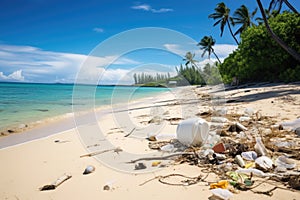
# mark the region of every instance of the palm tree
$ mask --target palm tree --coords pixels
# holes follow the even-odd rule
[[[295,50],[291,48],[275,34],[269,25],[267,18],[265,14],[264,9],[260,0],[256,0],[259,7],[261,13],[267,30],[270,36],[285,50],[297,60],[300,62],[300,54],[295,51]]]
[[[276,16],[280,13],[276,10],[269,11],[268,9],[263,9],[265,10],[265,14],[268,21],[270,18],[276,17]],[[256,20],[255,21],[260,25],[264,23],[264,21],[262,17],[258,17],[254,19]]]
[[[216,8],[214,9],[215,11],[215,13],[211,14],[207,17],[212,18],[215,20],[217,20],[214,24],[213,26],[220,24],[221,32],[221,38],[222,36],[224,31],[224,27],[227,25],[232,36],[237,44],[239,44],[238,40],[237,40],[232,31],[229,21],[231,17],[230,16],[230,9],[226,6],[224,2],[220,2],[222,3],[218,3]]]
[[[279,14],[282,8],[283,4],[284,2],[289,8],[289,9],[293,11],[293,12],[298,14],[298,12],[295,7],[294,7],[290,4],[288,0],[271,0],[270,4],[269,5],[268,11],[270,12],[272,10],[277,10]]]
[[[218,57],[214,51],[213,46],[214,46],[216,41],[215,40],[212,36],[204,36],[201,40],[201,41],[196,45],[201,47],[199,48],[204,51],[203,52],[201,56],[202,58],[206,53],[207,51],[208,55],[208,59],[210,59],[211,52],[212,53],[213,53],[219,62],[220,64],[221,62]]]
[[[257,7],[250,15],[248,8],[244,5],[243,5],[235,11],[233,16],[235,17],[231,18],[232,25],[240,24],[241,26],[235,33],[234,35],[240,34],[244,31],[249,27],[255,25],[252,21],[252,19],[256,13],[257,11]]]
[[[195,53],[192,54],[191,52],[187,52],[184,59],[183,60],[187,62],[185,64],[187,67],[189,63],[191,66],[194,66],[197,61],[198,60],[194,60],[195,54]]]

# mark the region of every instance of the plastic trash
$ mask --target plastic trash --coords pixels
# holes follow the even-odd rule
[[[191,118],[181,122],[177,127],[176,134],[177,139],[183,144],[187,146],[203,145],[206,141],[209,134],[209,129],[210,127],[206,120],[205,120],[201,118]]]
[[[255,162],[248,162],[250,163],[246,163],[245,166],[246,169],[250,168],[254,168],[255,166]]]
[[[272,160],[273,159],[268,158],[270,157],[264,156],[260,156],[262,157],[258,157],[255,161],[256,165],[261,169],[265,170],[266,171],[271,170],[273,168],[273,164],[274,164]]]
[[[246,108],[244,111],[245,115],[248,116],[252,116],[255,112],[253,108]]]
[[[296,163],[291,159],[290,159],[285,156],[280,156],[276,159],[275,164],[276,162],[276,166],[281,167],[283,167],[287,169],[292,169],[296,167]]]
[[[243,173],[233,172],[234,171],[230,171],[225,174],[231,178],[231,179],[235,181],[239,181],[240,179],[244,180],[248,178],[248,175],[247,175]]]
[[[198,153],[199,157],[204,158],[208,156],[209,155],[213,155],[214,153],[215,152],[211,149],[204,149],[206,150],[202,150]]]
[[[242,152],[241,155],[243,159],[250,161],[254,161],[257,157],[257,153],[253,151],[249,151],[247,152]]]
[[[226,151],[225,145],[223,143],[219,143],[215,145],[214,145],[212,149],[212,151],[213,149],[215,153],[222,153]]]
[[[239,119],[240,122],[247,122],[251,121],[251,118],[247,116],[241,116]]]
[[[222,180],[217,183],[214,183],[210,184],[210,189],[220,188],[224,189],[228,189],[227,188],[229,184],[227,180]]]
[[[159,149],[162,151],[169,152],[174,152],[176,150],[173,144],[167,144],[163,146]]]
[[[225,160],[227,158],[226,155],[217,153],[215,153],[215,155],[216,159],[221,160]]]
[[[235,160],[235,161],[240,167],[244,167],[245,165],[245,163],[243,159],[240,155],[236,155]]]
[[[211,191],[213,194],[214,195],[222,199],[226,200],[230,199],[233,195],[234,194],[229,191],[230,190],[219,188],[215,188],[217,189],[212,189]]]
[[[212,146],[214,146],[219,142],[220,142],[221,139],[219,135],[215,132],[209,132],[209,134],[204,144],[203,143],[203,148],[210,149],[214,147]]]
[[[149,134],[148,132],[147,138],[151,141],[168,141],[172,139],[175,139],[176,137],[176,135],[175,134],[159,133],[160,134],[150,132]]]
[[[211,117],[211,122],[221,123],[225,123],[228,122],[228,119],[224,117]]]
[[[263,171],[253,168],[248,168],[250,169],[239,169],[234,172],[241,173],[242,173],[250,175],[252,173],[254,175],[261,177],[267,177],[271,175],[268,174],[263,172]]]
[[[243,131],[248,130],[247,128],[238,122],[237,121],[236,125],[239,129]]]
[[[161,164],[161,161],[155,161],[153,162],[152,162],[151,166],[154,167],[156,167]]]
[[[284,127],[282,128],[292,128],[294,130],[299,127],[300,127],[300,118],[297,119],[293,121],[288,122],[284,122],[280,124]]]
[[[218,108],[215,110],[215,114],[217,114],[219,116],[223,116],[227,114],[227,108],[225,107],[221,107],[223,108]]]
[[[256,143],[254,147],[254,148],[256,152],[259,156],[263,156],[267,155],[267,150],[264,145],[263,142],[262,142],[260,137],[256,137]]]

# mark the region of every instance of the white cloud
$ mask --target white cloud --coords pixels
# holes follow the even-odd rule
[[[77,73],[80,71],[78,78],[85,83],[96,83],[104,69],[103,68],[111,64],[113,64],[115,68],[119,65],[129,65],[140,64],[136,61],[125,57],[119,57],[115,55],[112,55],[100,57],[77,54],[65,53],[49,51],[45,51],[38,48],[28,46],[0,45],[0,80],[10,81],[14,80],[34,82],[68,82],[70,83],[76,81]],[[120,71],[114,71],[114,73],[120,73]]]
[[[6,76],[3,72],[0,72],[0,80],[5,81],[24,81],[25,79],[23,75],[22,74],[22,70],[18,70],[16,71],[15,71],[12,73]]]
[[[163,13],[175,11],[173,9],[169,8],[165,8],[155,9],[150,6],[151,5],[145,4],[139,4],[141,5],[132,6],[131,8],[136,10],[140,10],[149,11],[153,13]]]
[[[176,44],[164,44],[164,46],[167,50],[172,52],[173,53],[183,56],[186,54],[187,50],[182,49],[182,47],[180,45]]]
[[[104,31],[104,29],[103,28],[99,28],[97,27],[92,30],[98,33],[103,33]]]
[[[142,4],[142,5],[133,6],[131,7],[132,9],[141,10],[150,11],[151,10],[151,6],[146,4]]]
[[[225,44],[217,44],[213,47],[215,52],[220,58],[225,58],[231,53],[235,50],[236,50],[238,46],[237,45]]]

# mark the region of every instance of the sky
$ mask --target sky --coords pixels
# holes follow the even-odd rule
[[[199,61],[199,65],[209,62],[207,56],[201,57],[201,52],[196,45],[205,35],[212,36],[216,41],[214,48],[216,53],[222,60],[238,47],[226,28],[222,37],[220,37],[220,26],[213,27],[214,20],[207,18],[209,14],[213,13],[217,3],[221,0],[190,0],[186,1],[172,0],[154,0],[150,1],[116,0],[0,0],[0,81],[14,81],[52,83],[58,82],[62,83],[85,82],[108,84],[131,84],[133,80],[133,73],[145,72],[150,74],[167,73],[176,74],[175,67],[184,64],[183,57],[188,50],[196,54],[195,59]],[[244,3],[252,12],[257,6],[255,0],[222,0],[231,10],[231,14]],[[300,7],[299,0],[289,0],[299,11]],[[268,6],[268,0],[262,0],[264,7]],[[211,62],[216,60],[212,55]]]

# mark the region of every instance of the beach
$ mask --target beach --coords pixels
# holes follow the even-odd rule
[[[168,154],[149,148],[147,137],[152,133],[166,135],[175,137],[177,125],[183,120],[193,117],[203,117],[210,121],[203,113],[207,113],[213,107],[226,107],[228,114],[243,114],[246,108],[250,108],[271,120],[270,124],[274,125],[300,118],[300,83],[292,84],[258,84],[250,86],[215,91],[213,87],[203,87],[189,86],[141,99],[136,99],[125,104],[116,105],[112,107],[108,106],[85,115],[79,115],[75,114],[70,118],[47,123],[36,127],[24,133],[15,133],[8,136],[0,137],[0,157],[1,161],[0,170],[0,199],[37,199],[41,200],[60,199],[174,199],[187,198],[191,200],[196,199],[212,199],[209,184],[221,180],[218,176],[212,173],[208,174],[200,166],[175,162],[171,159],[162,160],[160,166],[151,166],[152,161],[144,162],[147,167],[145,171],[135,169],[135,163],[127,163],[134,159],[155,155],[163,156]],[[252,191],[238,191],[229,199],[245,199],[251,200],[270,199],[300,199],[300,190],[292,190],[280,183],[274,182],[277,187],[272,193],[271,197],[264,194],[259,194]],[[205,180],[189,185],[179,185],[164,184],[154,177],[163,177],[171,174],[179,174],[189,177],[207,176]],[[73,176],[53,190],[45,191],[38,190],[44,186],[53,182],[64,174]],[[263,183],[256,189],[265,191],[273,187],[271,183]],[[95,166],[95,171],[87,175],[83,175],[84,170],[88,165]],[[83,156],[100,150],[107,151],[95,156]],[[299,171],[300,164],[298,159],[294,170]],[[218,96],[217,103],[207,96]],[[170,181],[183,183],[175,178]],[[122,152],[115,151],[118,147]]]

